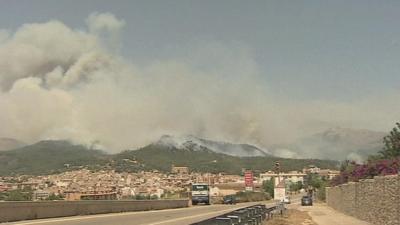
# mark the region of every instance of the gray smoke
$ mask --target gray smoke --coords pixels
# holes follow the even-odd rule
[[[397,101],[399,92],[391,93],[385,103],[378,99],[366,99],[357,103],[325,102],[292,102],[269,91],[265,76],[259,72],[256,62],[249,51],[240,45],[215,43],[201,43],[201,47],[194,47],[191,56],[187,58],[172,57],[167,60],[160,60],[141,65],[129,62],[117,53],[122,44],[119,40],[121,33],[126,22],[108,13],[93,13],[86,20],[87,30],[72,29],[61,22],[55,20],[39,24],[25,24],[13,33],[0,29],[0,137],[13,137],[29,143],[43,139],[69,139],[82,143],[98,143],[106,149],[113,151],[143,146],[156,140],[164,134],[181,135],[191,134],[205,138],[253,144],[266,148],[272,144],[289,142],[295,139],[332,125],[388,129],[399,115],[399,104],[393,104],[391,110],[380,110]],[[290,149],[285,152],[293,154]]]

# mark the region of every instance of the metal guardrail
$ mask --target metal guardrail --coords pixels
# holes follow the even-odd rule
[[[263,221],[267,220],[273,217],[274,214],[280,214],[282,215],[285,209],[284,204],[280,203],[275,206],[267,208],[265,205],[260,204],[235,210],[231,212],[199,222],[190,224],[193,225],[262,225]]]

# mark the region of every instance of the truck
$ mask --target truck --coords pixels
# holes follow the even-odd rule
[[[209,205],[210,203],[210,194],[209,185],[204,183],[193,183],[192,186],[191,191],[192,205],[196,205],[200,203],[205,203],[203,204]]]

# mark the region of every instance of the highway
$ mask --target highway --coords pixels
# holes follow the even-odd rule
[[[25,221],[8,223],[1,223],[1,225],[185,225],[213,217],[244,207],[257,204],[255,201],[251,203],[244,203],[233,205],[222,205],[198,206],[186,208],[150,211],[119,213],[84,216],[65,217],[61,218],[46,219]],[[273,203],[269,202],[266,207],[273,206]],[[265,205],[265,202],[261,203]]]

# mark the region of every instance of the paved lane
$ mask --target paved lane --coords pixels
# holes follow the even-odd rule
[[[287,205],[288,208],[292,209],[296,209],[301,211],[305,211],[311,216],[313,221],[319,225],[337,225],[341,224],[346,225],[372,225],[370,224],[353,217],[344,214],[340,212],[336,211],[329,207],[324,203],[316,203],[315,202],[313,206],[301,206],[300,201],[297,202],[297,201],[292,204]]]
[[[219,215],[240,208],[256,204],[258,203],[245,203],[234,205],[222,205],[200,206],[187,208],[160,210],[154,211],[134,212],[122,213],[106,214],[86,216],[80,216],[48,219],[25,221],[21,222],[5,223],[0,225],[185,225]],[[272,206],[272,202],[268,204]]]

